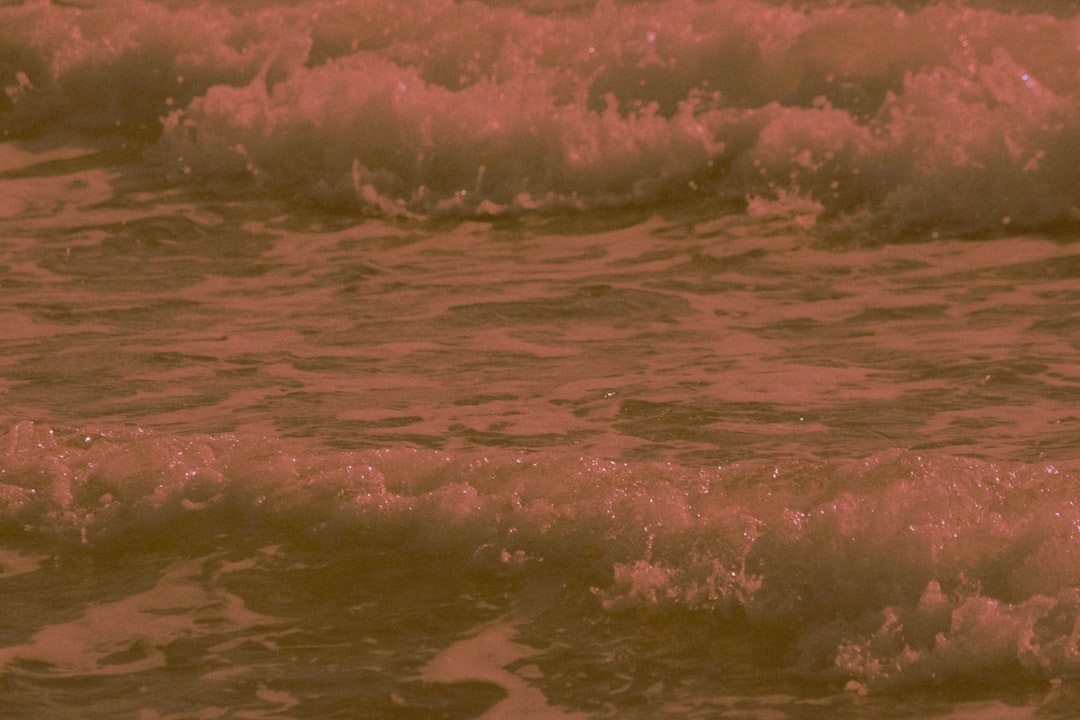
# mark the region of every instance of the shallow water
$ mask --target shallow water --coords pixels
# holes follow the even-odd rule
[[[1070,718],[1080,696],[1080,510],[1077,506],[1080,268],[1076,242],[1076,9],[999,3],[813,4],[667,1],[653,4],[300,2],[275,5],[144,3],[79,8],[31,2],[0,7],[0,133],[0,680],[8,717],[257,718],[816,718]]]

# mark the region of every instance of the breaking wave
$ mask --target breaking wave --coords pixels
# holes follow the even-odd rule
[[[147,167],[172,182],[241,193],[255,190],[384,216],[499,215],[526,211],[676,203],[806,216],[808,222],[841,218],[897,234],[945,232],[978,233],[1075,224],[1080,193],[1078,95],[1080,18],[950,3],[789,7],[755,0],[666,0],[654,3],[525,3],[525,7],[429,0],[404,5],[378,0],[283,5],[236,13],[222,7],[174,7],[139,1],[94,8],[34,2],[1,8],[0,134],[23,139],[56,129],[130,133],[145,139]]]
[[[460,572],[508,582],[524,577],[553,584],[605,613],[690,613],[742,628],[790,636],[794,654],[786,670],[809,678],[873,688],[1006,673],[1032,678],[1074,677],[1080,669],[1080,510],[1075,501],[1075,477],[1050,465],[1004,467],[961,458],[889,451],[856,462],[729,465],[702,469],[506,451],[458,456],[412,449],[327,453],[268,439],[228,435],[185,438],[142,432],[99,434],[55,430],[26,422],[10,427],[0,441],[0,533],[6,545],[48,554],[129,552],[132,547],[189,553],[220,550],[231,543],[300,545],[332,558],[358,547],[459,564]]]

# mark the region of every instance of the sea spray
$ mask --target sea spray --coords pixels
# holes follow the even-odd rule
[[[233,436],[178,438],[151,433],[89,437],[80,433],[58,438],[51,430],[24,423],[8,431],[2,466],[6,540],[66,552],[113,553],[126,548],[215,547],[231,540],[321,548],[329,563],[348,546],[448,559],[463,577],[478,571],[491,578],[539,575],[595,602],[598,612],[701,613],[737,626],[770,627],[793,635],[800,657],[792,668],[816,678],[848,677],[873,684],[982,673],[1018,662],[1027,673],[1052,679],[1076,673],[1078,594],[1080,586],[1080,513],[1071,497],[1074,480],[1049,466],[1006,467],[955,458],[889,451],[857,463],[744,464],[693,471],[673,465],[622,463],[540,454],[524,456],[501,452],[461,457],[411,450],[312,455],[283,444]]]
[[[142,1],[115,8],[80,8],[33,3],[0,10],[7,32],[0,129],[9,139],[61,128],[133,134],[145,140],[148,167],[181,185],[193,182],[222,193],[270,192],[385,216],[496,215],[672,202],[748,203],[786,197],[817,203],[821,218],[858,218],[861,225],[892,234],[972,233],[1073,224],[1078,195],[1075,18],[940,5],[788,7],[749,0],[612,4],[537,13],[521,8],[427,0],[406,11],[381,2],[307,3],[238,11],[212,6],[177,9]]]

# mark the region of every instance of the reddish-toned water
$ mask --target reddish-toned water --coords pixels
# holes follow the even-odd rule
[[[1069,3],[957,3],[583,2],[421,2],[5,4],[0,9],[0,533],[0,681],[4,718],[92,718],[1072,718],[1080,700],[1080,254],[1076,240],[1080,185],[1080,10]]]

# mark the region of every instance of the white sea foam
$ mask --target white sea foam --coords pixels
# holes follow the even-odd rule
[[[34,537],[37,547],[81,547],[98,554],[131,547],[190,547],[245,526],[244,536],[311,545],[404,549],[417,557],[457,556],[461,575],[477,572],[471,558],[479,548],[499,548],[505,557],[522,560],[516,573],[486,575],[493,580],[534,577],[570,587],[608,612],[706,613],[730,623],[795,632],[800,658],[792,670],[816,678],[852,679],[876,687],[986,674],[1016,664],[1033,677],[1074,677],[1080,670],[1077,630],[1080,625],[1080,514],[1072,498],[1073,478],[1050,466],[1002,467],[954,458],[888,452],[855,464],[736,465],[703,470],[541,455],[461,457],[404,449],[366,453],[309,454],[279,442],[229,436],[184,439],[153,435],[59,438],[47,429],[23,423],[9,432],[0,470],[5,537]],[[141,629],[151,647],[164,643],[158,636],[194,631],[188,615]],[[66,664],[45,636],[5,654]],[[172,602],[225,607],[193,586],[158,593]],[[112,617],[104,605],[76,623],[81,637]],[[157,607],[158,590],[123,601]],[[104,654],[130,640],[115,634]]]
[[[58,126],[104,131],[118,128],[155,138],[147,159],[179,183],[195,181],[224,190],[273,192],[381,214],[496,214],[542,209],[668,202],[773,202],[788,198],[819,216],[856,218],[893,232],[981,232],[1008,227],[1046,227],[1075,222],[1079,193],[1076,18],[937,4],[905,9],[886,5],[797,9],[750,0],[671,1],[643,4],[597,3],[593,8],[546,12],[434,0],[407,5],[357,0],[268,7],[239,14],[208,6],[172,11],[145,1],[98,9],[35,3],[0,9],[7,60],[1,75],[0,131],[11,138]]]
[[[809,716],[865,717],[864,694],[902,689],[900,715],[1073,717],[1080,667],[1080,519],[1075,500],[1075,246],[1052,230],[1075,223],[1078,189],[1076,11],[1012,12],[1008,2],[789,4],[748,0],[570,3],[383,2],[203,3],[134,1],[96,6],[31,2],[0,7],[0,156],[5,417],[0,428],[0,664],[12,717],[41,718],[40,698],[92,687],[93,712],[167,718],[336,714],[358,696],[379,713],[559,714]],[[890,234],[996,231],[1037,230],[997,241],[885,243]],[[936,698],[975,685],[977,703],[922,708],[925,688]],[[484,217],[479,223],[366,221],[360,215]],[[819,231],[870,228],[855,248],[817,241]],[[1007,694],[1050,688],[1043,701]],[[485,218],[528,213],[522,224]]]

